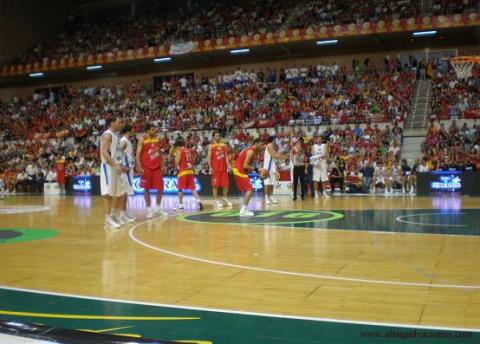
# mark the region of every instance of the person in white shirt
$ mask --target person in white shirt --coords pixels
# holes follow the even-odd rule
[[[418,172],[424,173],[425,172],[429,172],[429,169],[427,165],[427,160],[426,158],[422,158],[421,164],[420,164],[418,168]]]
[[[402,183],[402,170],[400,165],[398,161],[396,162],[394,162],[392,166],[392,194],[393,192],[393,186],[396,185],[401,185]]]
[[[29,180],[28,174],[27,174],[25,169],[24,169],[18,173],[16,179],[16,189],[20,192],[25,192],[27,188],[28,178]]]
[[[6,192],[6,184],[3,178],[4,177],[0,177],[0,194],[2,194]]]
[[[179,81],[181,88],[186,88],[188,83],[188,81],[186,77],[184,76],[182,76],[179,80]]]
[[[276,141],[276,136],[269,136],[268,141],[264,153],[264,159],[263,168],[268,171],[268,178],[264,179],[265,193],[265,200],[267,205],[273,204],[277,204],[279,202],[273,198],[274,185],[278,181],[278,177],[277,164],[278,160],[284,160],[288,157],[281,153],[278,145]]]
[[[376,186],[377,187],[383,188],[385,190],[386,190],[386,186],[385,168],[382,161],[379,161],[375,163],[374,169],[374,173],[372,185],[372,193],[375,193]]]
[[[56,180],[56,172],[52,169],[54,168],[50,167],[46,175],[45,179],[47,183],[54,183]]]
[[[101,136],[101,143],[100,147],[101,155],[101,172],[100,176],[101,186],[101,193],[104,197],[105,211],[105,228],[114,229],[120,228],[123,223],[117,216],[118,204],[119,197],[123,194],[123,190],[121,181],[121,177],[124,172],[122,164],[122,156],[119,141],[117,134],[122,126],[122,119],[112,116],[110,126]]]
[[[385,167],[384,165],[383,170],[382,172],[385,179],[385,194],[388,195],[393,194],[393,182],[394,176],[393,165],[387,162]]]
[[[284,74],[285,72],[285,80],[287,81],[291,81],[293,78],[292,70],[290,68],[286,68],[288,69],[285,69]]]
[[[315,198],[319,198],[319,185],[322,187],[320,192],[324,198],[329,199],[330,197],[326,191],[327,184],[329,183],[328,171],[328,166],[327,159],[329,155],[329,151],[328,146],[325,142],[320,142],[318,135],[313,138],[314,142],[311,153],[310,163],[313,167],[313,177]]]
[[[122,165],[124,169],[122,176],[123,193],[120,197],[120,205],[119,203],[120,212],[119,217],[123,223],[130,223],[135,221],[135,218],[130,216],[126,214],[126,209],[127,205],[128,195],[134,195],[133,182],[133,172],[135,164],[134,165],[133,147],[131,141],[132,136],[133,138],[134,132],[132,126],[127,124],[122,128],[121,132],[123,136],[120,140],[120,149],[122,152]]]
[[[306,66],[305,65],[302,65],[301,69],[300,67],[300,78],[303,83],[306,79],[308,75],[308,70]]]
[[[37,178],[38,171],[38,167],[36,166],[35,161],[33,161],[27,166],[26,171],[26,173],[28,176],[29,191],[32,192],[34,192],[36,188]]]
[[[398,160],[399,154],[401,149],[399,143],[394,139],[390,147],[388,152],[396,159],[394,160]]]

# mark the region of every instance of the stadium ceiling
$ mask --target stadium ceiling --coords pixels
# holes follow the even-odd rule
[[[73,0],[73,3],[81,7],[100,7],[116,5],[121,4],[131,4],[133,0]],[[136,3],[145,2],[154,2],[154,0],[135,0]]]
[[[90,80],[144,74],[176,74],[187,70],[223,66],[231,66],[233,71],[237,66],[255,63],[264,63],[268,66],[267,62],[283,60],[313,58],[318,58],[324,62],[334,62],[333,57],[341,55],[364,54],[383,52],[388,52],[391,56],[394,51],[420,51],[426,48],[435,49],[462,47],[468,46],[472,47],[480,45],[480,36],[476,27],[459,27],[461,28],[439,29],[438,34],[433,37],[425,37],[413,38],[409,32],[370,35],[340,38],[337,45],[318,46],[315,41],[300,41],[283,44],[250,47],[249,54],[231,55],[228,49],[224,50],[172,56],[172,60],[167,63],[154,63],[152,58],[114,63],[104,64],[102,69],[94,72],[88,71],[83,67],[45,72],[44,78],[31,78],[27,75],[10,76],[0,77],[0,88],[14,87],[41,86],[70,83],[75,81]]]

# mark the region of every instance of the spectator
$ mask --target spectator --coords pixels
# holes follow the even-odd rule
[[[56,182],[56,174],[52,167],[50,167],[47,174],[45,178],[45,181],[48,183],[52,183]]]
[[[412,169],[408,164],[406,159],[402,159],[401,164],[401,170],[400,181],[402,188],[402,193],[404,193],[408,192],[412,193],[413,188],[411,184],[410,183],[411,181]]]
[[[335,190],[335,186],[338,185],[341,193],[344,193],[344,181],[345,177],[343,173],[341,172],[339,167],[338,167],[333,161],[331,165],[330,178],[331,194],[333,195]]]
[[[374,191],[374,186],[372,182],[373,180],[375,170],[374,169],[370,160],[367,160],[364,167],[359,171],[362,173],[362,177],[363,193],[373,193]]]

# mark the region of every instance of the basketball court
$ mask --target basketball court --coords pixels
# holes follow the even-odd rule
[[[175,213],[176,197],[166,196],[163,203],[170,216],[145,220],[142,196],[131,197],[128,204],[138,221],[119,230],[103,230],[102,198],[86,196],[61,197],[9,196],[0,205],[0,257],[4,267],[0,276],[0,318],[120,335],[199,343],[368,343],[389,338],[406,338],[423,343],[436,343],[440,337],[454,338],[458,342],[472,343],[478,341],[480,328],[480,201],[473,197],[438,197],[384,196],[368,197],[338,196],[329,200],[315,199],[294,202],[287,196],[279,197],[279,205],[265,207],[261,196],[254,197],[251,203],[256,216],[249,218],[238,218],[238,198],[232,209],[216,210],[208,203],[204,212],[197,212],[192,201],[182,214]]]

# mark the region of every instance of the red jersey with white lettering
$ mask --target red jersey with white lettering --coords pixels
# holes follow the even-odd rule
[[[179,147],[180,157],[178,167],[179,174],[184,171],[191,170],[193,169],[193,155],[190,149],[189,149],[185,147],[181,147],[180,149]]]
[[[179,148],[179,153],[180,157],[179,157],[177,181],[177,188],[179,191],[188,190],[196,190],[194,178],[193,163],[193,154],[191,150],[185,147]]]
[[[143,168],[147,168],[152,170],[161,169],[161,143],[159,138],[151,138],[147,136],[144,139],[142,148],[141,153],[141,163]]]
[[[222,172],[227,171],[227,160],[228,154],[227,147],[223,144],[212,144],[211,147],[211,161],[210,161],[212,168],[213,172]]]

